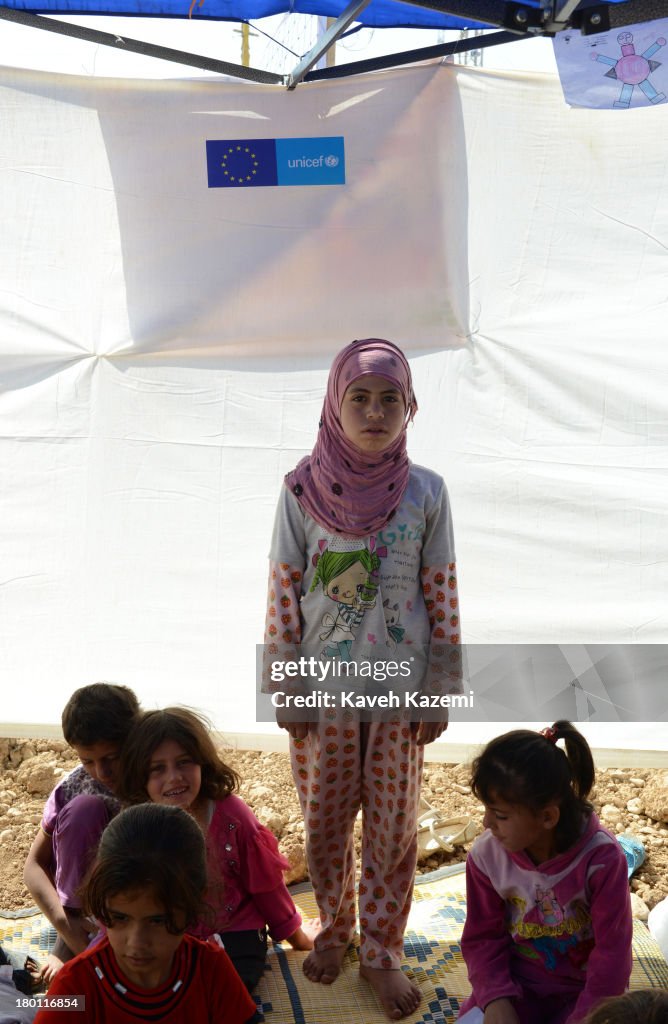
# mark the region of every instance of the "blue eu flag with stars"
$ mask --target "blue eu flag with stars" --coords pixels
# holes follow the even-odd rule
[[[208,140],[206,144],[209,187],[226,187],[241,188],[259,186],[275,186],[277,182],[276,148],[274,139],[260,139],[258,140]]]

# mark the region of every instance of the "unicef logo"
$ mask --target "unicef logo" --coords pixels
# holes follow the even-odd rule
[[[324,137],[320,139],[282,139],[276,141],[276,155],[279,183],[324,185],[345,184],[345,161],[343,138],[334,137],[330,138]],[[283,178],[283,171],[288,176]]]

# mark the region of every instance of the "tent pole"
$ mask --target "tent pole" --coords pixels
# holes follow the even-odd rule
[[[371,0],[352,0],[338,18],[334,20],[324,34],[319,38],[314,46],[302,59],[290,74],[283,80],[289,91],[293,90],[306,74],[340,37],[368,4]]]
[[[551,18],[546,23],[545,28],[546,32],[557,32],[569,27],[571,16],[581,0],[564,0],[560,3],[556,0],[554,0]]]

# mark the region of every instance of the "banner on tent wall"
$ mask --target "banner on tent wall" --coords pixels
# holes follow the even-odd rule
[[[233,356],[333,352],[353,337],[390,336],[410,348],[437,349],[466,345],[468,306],[466,159],[458,93],[453,69],[435,65],[310,86],[294,91],[214,80],[182,82],[91,79],[6,70],[1,75],[4,166],[0,207],[4,226],[0,249],[2,346],[18,354],[35,345],[49,357],[64,352],[141,355],[177,352]]]
[[[584,36],[578,32],[570,30],[559,33],[554,37],[554,52],[566,101],[571,105],[604,109],[622,109],[666,103],[668,94],[668,52],[665,48],[668,38],[668,18],[645,23],[630,25],[604,33]]]
[[[229,187],[236,188],[275,186],[345,185],[345,141],[343,137],[315,137],[301,139],[206,140],[208,187]]]

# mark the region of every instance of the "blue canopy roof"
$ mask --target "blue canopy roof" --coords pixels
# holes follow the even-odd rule
[[[441,29],[482,28],[502,27],[521,31],[547,9],[569,7],[563,0],[554,4],[543,0],[524,0],[522,4],[493,0],[432,0],[437,9],[397,0],[372,0],[356,20],[367,27],[419,27]],[[192,0],[4,0],[4,7],[35,14],[77,14],[188,18]],[[336,18],[346,9],[349,0],[203,0],[202,5],[194,4],[192,12],[193,19],[252,21],[268,16],[289,12],[325,16]],[[599,10],[611,4],[621,4],[625,7],[657,8],[656,14],[626,19],[642,21],[668,14],[668,4],[657,0],[603,0],[594,4],[592,0],[586,0],[577,5],[576,12],[595,6]],[[516,21],[518,11],[523,11],[527,14]],[[475,20],[481,16],[490,20]]]
[[[536,35],[553,35],[567,27],[587,35],[668,16],[668,0],[559,0],[525,0],[519,3],[508,0],[299,0],[4,0],[0,0],[0,18],[109,46],[252,81],[294,87],[300,82],[337,77],[443,57],[468,49],[492,46]],[[178,50],[42,15],[107,15],[243,22],[252,22],[285,12],[328,17],[332,23],[289,75],[230,63],[187,51]],[[501,29],[481,35],[331,67],[314,68],[318,60],[354,24],[370,28]]]

